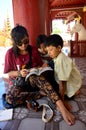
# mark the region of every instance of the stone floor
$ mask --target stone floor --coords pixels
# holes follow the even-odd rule
[[[0,126],[1,130],[36,130],[34,129],[39,130],[86,130],[86,58],[73,58],[73,59],[78,67],[81,73],[82,79],[82,85],[81,94],[77,96],[72,100],[68,101],[70,102],[71,105],[72,103],[73,108],[72,112],[75,116],[76,117],[76,121],[75,125],[71,126],[68,126],[63,119],[60,112],[55,109],[54,110],[54,115],[53,119],[49,122],[48,123],[44,123],[41,118],[42,116],[42,111],[36,112],[29,110],[25,107],[19,107],[14,109],[13,112],[13,119],[9,121],[6,121],[0,122]],[[5,92],[5,84],[3,80],[1,78],[0,81],[0,109],[4,109],[2,103],[1,95]]]

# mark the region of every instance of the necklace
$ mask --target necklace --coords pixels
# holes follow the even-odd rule
[[[24,55],[20,55],[20,58],[19,58],[22,63],[22,64],[26,64],[28,62],[29,56],[28,54]]]

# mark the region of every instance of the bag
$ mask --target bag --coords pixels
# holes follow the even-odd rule
[[[40,110],[42,108],[43,109],[42,114],[42,121],[44,121],[46,123],[50,121],[51,121],[52,117],[53,119],[54,113],[54,112],[50,105],[48,104],[48,100],[44,99],[39,99],[37,100],[29,100],[31,101],[26,100],[27,106],[28,109],[32,109],[36,112]]]
[[[14,78],[13,84],[14,86],[22,88],[23,87],[27,86],[28,84],[26,80],[25,82],[25,77],[19,76],[18,77],[17,76],[15,80]]]
[[[40,98],[42,99],[38,99],[37,101],[39,104],[39,108],[42,107],[43,107],[42,116],[42,121],[44,121],[46,123],[52,120],[53,116],[54,116],[54,112],[53,109],[49,103],[49,100],[46,98]]]
[[[18,78],[17,76],[15,80],[14,78],[13,84],[14,86],[22,88],[24,87],[24,88],[28,86],[29,85],[30,85],[29,81],[25,81],[25,77],[23,77],[19,75]],[[30,69],[31,68],[32,60],[32,48],[29,44],[28,49],[28,51],[30,55],[30,59],[29,60],[25,66],[25,69]]]

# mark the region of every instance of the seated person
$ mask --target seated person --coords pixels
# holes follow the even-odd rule
[[[36,44],[40,55],[42,59],[43,62],[48,64],[48,65],[52,67],[50,68],[54,68],[54,66],[52,58],[49,57],[51,56],[49,56],[45,47],[45,41],[47,40],[47,36],[45,34],[42,34],[38,35],[38,36],[36,40],[37,44]]]
[[[56,81],[59,85],[59,92],[62,100],[66,106],[67,107],[71,108],[70,107],[70,105],[66,103],[65,99],[65,95],[69,98],[74,97],[72,96],[76,95],[80,93],[80,90],[82,82],[80,73],[77,67],[72,59],[64,54],[62,51],[63,45],[63,40],[61,36],[56,34],[52,34],[54,35],[50,35],[47,39],[46,46],[46,48],[50,57],[53,58],[54,62],[54,67],[55,65],[54,69],[55,79]]]

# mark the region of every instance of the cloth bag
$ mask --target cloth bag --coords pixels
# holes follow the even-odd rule
[[[26,101],[27,103],[27,107],[28,109],[32,109],[36,111],[34,112],[40,111],[41,107],[42,109],[42,121],[46,123],[52,120],[53,116],[54,116],[54,112],[52,108],[49,104],[49,101],[45,98],[47,97],[36,100]]]

